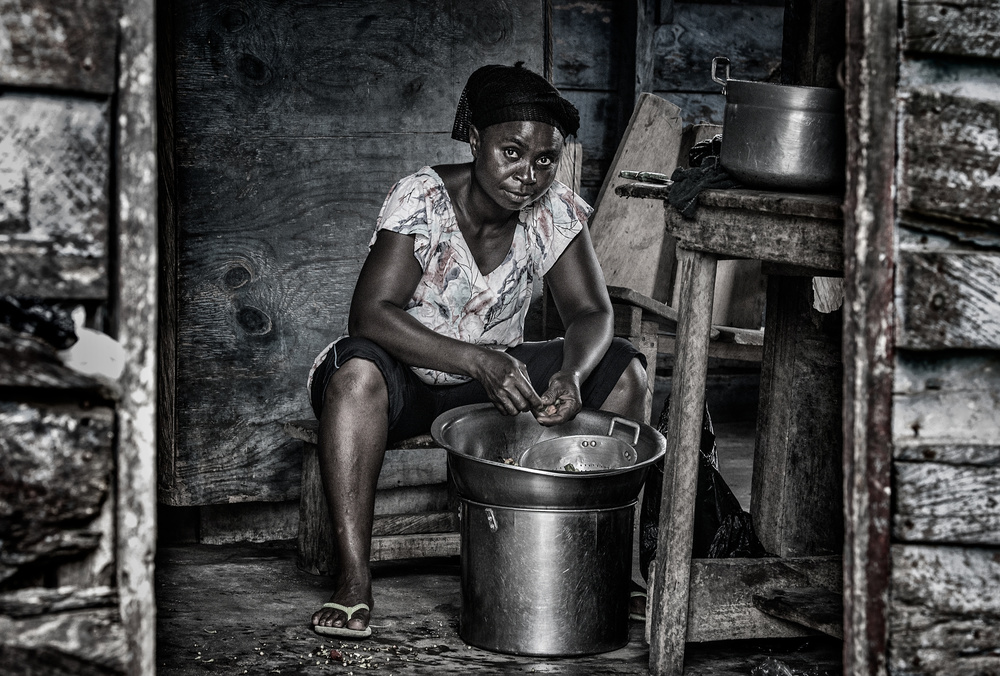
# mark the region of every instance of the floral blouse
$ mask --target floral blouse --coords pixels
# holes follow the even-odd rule
[[[565,185],[555,181],[543,196],[520,211],[513,241],[504,261],[487,275],[481,273],[459,228],[454,208],[442,180],[431,167],[424,168],[400,180],[389,193],[381,209],[369,247],[375,243],[379,229],[414,236],[414,255],[424,273],[404,310],[426,327],[442,335],[495,349],[505,349],[521,343],[534,280],[548,272],[573,239],[583,228],[592,211],[590,206]],[[469,377],[416,367],[411,367],[421,380],[432,385],[453,384],[468,381]],[[316,367],[324,359],[332,344],[316,359]]]

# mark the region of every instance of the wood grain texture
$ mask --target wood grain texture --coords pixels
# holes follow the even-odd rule
[[[311,415],[304,381],[316,354],[343,331],[355,280],[384,197],[397,180],[425,165],[468,160],[468,146],[450,139],[454,108],[467,76],[478,64],[521,60],[540,71],[543,4],[529,1],[471,6],[440,1],[367,3],[231,3],[221,10],[214,3],[191,0],[174,6],[176,41],[177,252],[176,407],[172,412],[175,446],[164,450],[167,475],[161,477],[161,501],[175,505],[295,499],[299,492],[299,445],[285,437],[280,422]]]
[[[0,286],[9,294],[50,298],[105,299],[108,292],[107,265],[109,213],[108,182],[110,164],[109,105],[104,102],[39,95],[9,93],[0,98],[0,255],[5,263],[0,268]]]
[[[553,3],[552,13],[553,31],[553,82],[559,89],[602,91],[609,92],[617,90],[617,83],[612,67],[612,53],[614,45],[615,11],[614,2],[599,0],[585,3]]]
[[[754,607],[768,614],[824,633],[839,639],[843,638],[842,623],[843,607],[841,594],[826,589],[813,587],[778,589],[752,596]]]
[[[621,198],[614,192],[617,186],[628,181],[617,174],[623,170],[656,172],[670,175],[678,164],[682,129],[679,109],[665,100],[650,94],[642,94],[603,184],[590,225],[594,248],[602,267],[607,284],[629,288],[660,302],[669,302],[670,284],[673,277],[673,242],[665,239],[663,204],[656,200],[630,200]]]
[[[1000,359],[993,352],[928,354],[923,352],[901,351],[896,355],[892,421],[893,441],[897,458],[935,460],[941,462],[988,464],[996,457],[1000,430]]]
[[[893,611],[890,632],[889,666],[893,673],[902,673],[965,676],[997,673],[1000,669],[1000,658],[995,649],[1000,643],[1000,566],[995,549],[906,545],[893,545],[892,550],[892,587]]]
[[[995,0],[905,0],[901,3],[903,22],[903,48],[908,51],[930,54],[1000,58],[1000,4]]]
[[[776,6],[728,5],[709,3],[675,3],[672,23],[657,27],[654,41],[655,91],[710,92],[721,95],[721,87],[711,79],[711,63],[714,56],[728,56],[732,61],[731,78],[740,80],[773,81],[781,61],[783,8]]]
[[[41,87],[110,95],[114,90],[115,80],[118,12],[122,0],[4,0],[0,5],[0,84],[8,86]]]
[[[683,673],[684,645],[688,633],[687,620],[689,610],[692,542],[694,529],[694,508],[697,485],[699,447],[703,412],[716,267],[716,257],[699,252],[678,249],[678,283],[681,289],[678,316],[676,363],[673,378],[669,414],[671,423],[668,429],[663,486],[663,500],[660,506],[657,563],[648,613],[650,624],[650,672],[657,676],[679,676]]]
[[[894,465],[896,510],[893,516],[893,534],[896,539],[908,542],[945,543],[1000,546],[1000,466],[965,466],[937,463],[913,463],[896,461]]]
[[[946,220],[979,223],[995,228],[1000,222],[1000,156],[997,150],[1000,133],[1000,89],[995,82],[954,82],[949,78],[941,84],[915,87],[902,100],[902,129],[900,208]]]
[[[0,593],[0,615],[15,618],[31,617],[45,614],[96,608],[108,608],[117,606],[117,591],[112,587],[106,586],[81,589],[67,586],[56,588],[26,588]]]
[[[55,613],[20,619],[13,619],[0,615],[0,672],[11,674],[44,674],[48,676],[74,676],[81,675],[106,676],[142,673],[127,670],[130,658],[124,629],[115,609],[94,609]]]
[[[812,309],[811,280],[805,277],[768,277],[767,309],[752,481],[751,512],[758,537],[768,552],[782,557],[831,554],[843,550],[842,398],[841,315],[824,315]]]
[[[1000,349],[1000,252],[950,251],[904,251],[900,253],[896,286],[898,322],[897,343],[902,348],[933,350],[953,348],[975,348]]]
[[[69,404],[52,406],[3,401],[0,405],[0,457],[5,458],[0,468],[0,539],[4,545],[0,553],[0,580],[33,566],[51,570],[52,563],[83,555],[99,546],[101,531],[88,527],[99,515],[110,494],[113,468],[114,410],[104,407],[83,408]]]
[[[838,275],[842,272],[844,259],[843,222],[838,219],[819,218],[753,208],[746,201],[747,207],[721,206],[709,205],[701,198],[695,219],[687,219],[672,207],[667,207],[666,218],[667,231],[677,239],[680,246],[732,257],[804,266],[826,271],[831,275]],[[776,200],[775,207],[785,203]],[[710,191],[717,194],[727,191]]]
[[[844,366],[843,451],[845,526],[844,569],[844,630],[843,673],[858,676],[883,676],[886,672],[889,578],[892,376],[893,277],[896,212],[896,92],[899,58],[897,49],[898,9],[896,3],[865,0],[846,0],[845,116],[847,127],[847,180],[844,201],[844,285],[843,362]]]

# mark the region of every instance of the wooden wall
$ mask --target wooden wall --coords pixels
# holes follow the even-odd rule
[[[186,0],[170,4],[161,26],[161,42],[171,50],[162,57],[161,89],[166,103],[164,145],[168,150],[166,268],[164,347],[164,423],[160,459],[160,500],[171,506],[255,501],[278,501],[298,498],[301,446],[283,433],[281,421],[312,417],[304,382],[315,355],[344,329],[351,295],[382,200],[395,181],[426,164],[468,160],[468,146],[450,139],[455,107],[468,75],[481,64],[520,61],[542,73],[546,26],[542,0],[458,3],[442,0],[332,3]]]
[[[902,132],[898,184],[900,219],[896,289],[896,353],[892,420],[893,466],[892,566],[889,628],[890,672],[912,674],[980,674],[1000,672],[1000,556],[1000,414],[1000,79],[1000,2],[902,2],[901,76],[897,107]]]
[[[115,336],[125,350],[125,375],[113,384],[67,368],[55,346],[25,331],[0,324],[0,614],[0,672],[23,674],[152,674],[154,645],[152,567],[155,540],[154,457],[156,266],[154,99],[152,88],[152,4],[146,0],[10,0],[0,6],[0,294],[25,300],[32,298],[86,315],[87,328]]]
[[[779,81],[782,50],[783,0],[754,0],[738,3],[640,0],[636,3],[611,0],[591,0],[587,2],[553,3],[552,14],[553,83],[582,111],[580,137],[584,151],[581,194],[593,203],[597,196],[639,92],[653,92],[681,107],[684,124],[723,124],[724,101],[720,86],[711,80],[711,63],[714,56],[727,56],[733,61],[732,76],[737,79]],[[638,86],[631,101],[623,94],[622,79],[639,78]],[[636,48],[635,39],[649,41],[648,53]],[[627,24],[649,22],[648,33]],[[632,61],[649,70],[645,80]]]

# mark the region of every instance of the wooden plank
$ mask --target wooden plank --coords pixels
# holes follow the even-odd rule
[[[757,608],[753,600],[754,596],[768,593],[776,589],[813,586],[811,579],[814,575],[829,577],[825,571],[839,568],[839,561],[831,557],[813,557],[799,560],[798,570],[778,558],[748,559],[696,559],[690,562],[690,596],[687,625],[687,642],[698,642],[770,637],[774,638],[815,635],[813,630],[763,612]],[[814,574],[807,573],[803,568],[811,568],[821,572]]]
[[[995,549],[905,545],[893,545],[892,550],[892,588],[893,608],[890,635],[889,667],[892,673],[912,673],[955,676],[1000,673],[1000,656],[995,649],[1000,643],[1000,566]]]
[[[108,291],[107,267],[109,207],[107,186],[110,166],[109,107],[105,101],[60,98],[46,95],[6,93],[0,100],[0,256],[5,262],[0,268],[0,285],[8,294],[49,298],[106,299]]]
[[[153,572],[156,547],[157,485],[157,339],[159,266],[158,262],[157,141],[157,105],[155,59],[156,32],[154,26],[155,9],[153,0],[122,0],[117,75],[115,195],[118,272],[116,286],[110,293],[117,339],[125,351],[125,371],[119,382],[128,396],[123,397],[116,410],[117,436],[117,483],[118,491],[116,573],[120,600],[119,611],[127,642],[127,673],[145,676],[155,674],[156,612]]]
[[[115,79],[119,0],[7,0],[0,5],[0,86],[44,87],[98,94],[110,94],[114,91]]]
[[[710,92],[721,97],[721,86],[711,80],[711,63],[714,56],[728,56],[733,62],[731,75],[733,79],[765,81],[778,71],[782,46],[783,7],[678,2],[674,4],[673,23],[657,28],[654,41],[654,87],[655,91]]]
[[[650,672],[656,676],[679,676],[683,673],[684,645],[687,635],[695,497],[697,486],[697,470],[706,378],[716,264],[714,256],[681,249],[678,253],[680,297],[676,366],[673,375],[669,415],[672,422],[668,430],[658,544],[653,594],[650,600]]]
[[[782,557],[829,554],[843,550],[842,401],[841,316],[817,313],[812,307],[812,283],[808,277],[769,277],[764,351],[762,365],[752,483],[751,512],[758,537],[768,552]]]
[[[596,210],[590,220],[590,229],[595,251],[609,285],[629,288],[641,294],[662,302],[669,301],[668,287],[673,275],[673,259],[672,242],[664,239],[663,206],[658,201],[620,199],[614,189],[627,181],[617,175],[621,170],[650,171],[670,175],[677,165],[681,139],[682,126],[679,109],[665,100],[648,93],[640,96],[597,200]]]
[[[903,32],[903,49],[912,52],[945,55],[1000,58],[1000,4],[993,0],[903,0],[902,4]]]
[[[719,255],[812,267],[834,276],[842,273],[844,261],[843,221],[764,212],[750,209],[719,208],[700,202],[696,219],[686,219],[673,207],[666,207],[666,230],[678,240],[678,245],[691,249],[713,252]]]
[[[828,0],[818,3],[807,0],[786,0],[782,26],[782,57],[780,71],[782,84],[832,88],[838,88],[837,70],[844,57],[845,7],[844,0]]]
[[[395,151],[403,148],[405,134],[451,133],[458,98],[470,73],[482,64],[523,62],[535,72],[543,73],[543,3],[533,1],[486,0],[476,4],[426,0],[384,0],[374,5],[364,0],[323,3],[301,0],[280,3],[234,2],[221,9],[215,0],[185,0],[171,4],[177,40],[176,132],[182,145],[201,137],[321,137],[377,134],[396,139]],[[233,113],[240,115],[239,126],[232,125]],[[332,29],[339,39],[330,40]]]
[[[559,89],[602,91],[608,92],[618,90],[612,67],[612,52],[614,40],[615,3],[606,2],[574,3],[553,3],[552,11],[553,33],[553,82]]]
[[[264,503],[258,502],[215,505],[207,505],[199,508],[199,543],[217,545],[241,542],[264,542],[296,538],[299,525],[299,500],[273,503]]]
[[[763,357],[763,347],[759,345],[712,341],[709,345],[709,358],[731,360],[752,363],[760,363]],[[675,336],[660,334],[658,338],[658,352],[668,354],[676,354],[677,345]]]
[[[130,660],[125,630],[115,610],[97,609],[57,613],[21,619],[14,619],[0,615],[0,672],[11,674],[44,674],[48,676],[75,676],[81,674],[97,674],[154,673],[127,671]]]
[[[797,216],[807,218],[825,220],[838,220],[842,218],[842,207],[840,198],[834,195],[803,193],[784,193],[745,189],[730,189],[722,190],[714,189],[704,191],[699,194],[699,204],[710,207],[746,210],[763,214],[771,214],[779,216]],[[670,185],[635,182],[625,182],[616,188],[616,193],[622,196],[666,200],[670,189]]]
[[[118,600],[117,590],[109,586],[94,587],[82,589],[70,586],[62,586],[58,588],[24,588],[0,593],[0,615],[12,618],[20,618],[94,608],[117,608]]]
[[[893,289],[895,225],[896,107],[898,8],[896,3],[865,0],[846,0],[845,102],[847,127],[847,180],[844,203],[844,299],[843,338],[844,389],[843,448],[845,544],[844,551],[844,628],[843,673],[858,676],[877,676],[885,673],[889,571],[891,457]]]
[[[896,456],[901,459],[925,459],[943,462],[988,464],[994,462],[1000,437],[1000,417],[996,413],[997,401],[1000,394],[1000,357],[990,352],[929,354],[918,352],[900,351],[895,358],[895,389],[892,416],[893,442],[896,448]]]
[[[373,539],[371,561],[397,560],[411,558],[440,557],[458,556],[460,552],[460,533],[435,533],[433,534],[407,535],[384,536]]]
[[[919,349],[974,348],[1000,349],[1000,276],[1000,252],[962,251],[925,251],[901,250],[896,284],[897,306],[897,345],[902,348]]]
[[[980,82],[959,80],[915,87],[902,99],[902,127],[900,209],[951,221],[960,220],[983,223],[995,228],[1000,222],[1000,158],[995,148],[1000,132],[1000,89],[996,80]]]
[[[900,540],[910,542],[943,543],[958,543],[972,545],[1000,545],[1000,503],[995,496],[1000,495],[1000,466],[965,466],[930,462],[914,463],[896,461],[894,465],[896,510],[893,516],[893,536]]]
[[[760,594],[755,594],[752,598],[754,607],[768,614],[821,632],[839,639],[843,638],[842,622],[843,606],[841,595],[823,588],[809,587],[805,588],[777,589]]]
[[[0,401],[0,457],[5,458],[0,471],[0,539],[5,545],[0,551],[0,579],[5,579],[21,569],[51,567],[53,561],[79,556],[96,548],[100,541],[100,531],[92,531],[87,527],[101,512],[104,501],[110,498],[113,462],[114,411],[106,407],[83,408],[77,405],[36,405],[18,402]]]

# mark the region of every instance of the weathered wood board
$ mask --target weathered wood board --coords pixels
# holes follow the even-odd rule
[[[121,0],[5,0],[0,6],[0,84],[9,86],[44,87],[90,93],[111,94],[115,85],[118,18]]]
[[[903,50],[940,55],[947,55],[1000,58],[1000,4],[994,0],[905,0],[901,3],[903,20]]]
[[[481,64],[519,60],[540,73],[542,64],[543,4],[528,0],[469,5],[441,1],[319,4],[304,1],[276,3],[188,1],[173,6],[176,59],[175,118],[177,221],[173,235],[178,251],[176,305],[176,360],[165,372],[175,374],[176,408],[166,412],[176,445],[162,452],[160,500],[173,505],[295,499],[299,493],[300,445],[285,436],[280,421],[311,416],[304,380],[316,354],[343,330],[353,289],[383,199],[396,180],[424,165],[470,159],[468,146],[449,139],[455,106],[468,75]]]
[[[642,94],[602,187],[590,225],[594,248],[602,267],[607,284],[628,288],[661,302],[669,302],[670,283],[674,272],[674,243],[665,237],[663,203],[658,200],[634,200],[618,196],[615,192],[616,187],[629,181],[617,175],[623,170],[655,172],[670,175],[678,164],[682,133],[682,125],[679,108],[661,98],[651,94]]]
[[[894,465],[896,509],[893,518],[893,536],[905,542],[944,543],[1000,546],[1000,463],[992,466],[972,465],[958,465],[930,462],[913,463],[896,461]]]
[[[86,409],[76,405],[40,405],[0,400],[0,456],[4,459],[0,467],[0,581],[31,568],[52,569],[53,564],[82,557],[99,546],[103,533],[91,523],[100,515],[112,487],[114,410],[97,405]]]
[[[19,619],[14,619],[0,615],[0,671],[9,674],[44,674],[48,676],[76,676],[81,674],[106,675],[133,673],[128,671],[129,655],[127,637],[116,608],[62,612]]]
[[[899,460],[924,460],[957,464],[995,464],[1000,456],[1000,378],[1000,359],[995,352],[949,352],[934,354],[901,350],[896,356],[893,400],[892,429],[895,458]]]
[[[1000,82],[995,75],[974,79],[955,79],[951,74],[928,72],[919,77],[936,77],[943,81],[913,87],[902,99],[902,127],[900,207],[903,212],[909,211],[950,221],[964,221],[995,227],[1000,223],[1000,153],[996,152],[1000,131]]]
[[[0,269],[0,287],[8,294],[51,298],[106,299],[108,291],[107,267],[109,214],[108,187],[110,152],[108,103],[46,95],[9,93],[0,98],[0,255],[4,262]]]
[[[955,348],[1000,349],[1000,252],[949,250],[913,250],[901,249],[899,257],[896,285],[897,331],[897,346],[904,348],[929,350]]]
[[[995,649],[1000,643],[1000,566],[995,549],[984,549],[938,546],[894,545],[892,549],[891,584],[892,611],[889,629],[889,673],[926,674],[954,676],[970,676],[1000,672],[1000,656]]]

